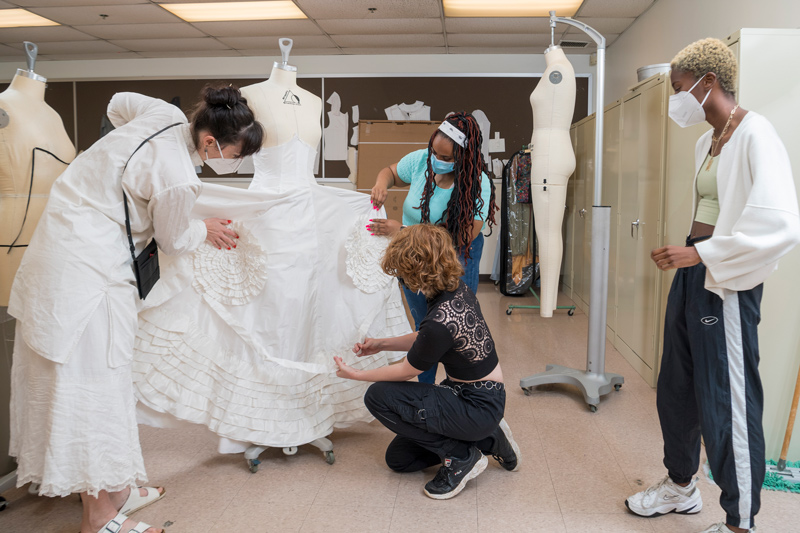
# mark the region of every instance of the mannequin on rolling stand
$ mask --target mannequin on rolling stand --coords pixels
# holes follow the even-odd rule
[[[569,134],[574,110],[576,91],[574,70],[560,46],[550,46],[545,52],[546,70],[530,97],[533,114],[534,126],[531,155],[531,189],[541,277],[541,301],[540,316],[551,317],[556,305],[559,277],[563,248],[561,231],[569,176],[573,173],[576,163]]]

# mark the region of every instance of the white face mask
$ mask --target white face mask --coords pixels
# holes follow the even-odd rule
[[[212,159],[208,158],[208,153],[207,149],[205,150],[206,158],[203,163],[207,165],[217,174],[220,175],[235,173],[239,168],[243,160],[241,159],[225,159],[219,144],[215,139],[221,157]]]
[[[711,91],[706,94],[702,102],[700,102],[690,93],[704,77],[704,75],[695,83],[689,91],[681,91],[669,97],[669,115],[672,120],[682,128],[690,127],[705,121],[706,117],[703,106]]]

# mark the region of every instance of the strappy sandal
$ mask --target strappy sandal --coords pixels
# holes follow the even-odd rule
[[[124,513],[118,513],[117,515],[98,531],[98,533],[119,533],[122,529],[124,523],[128,518]],[[143,522],[139,522],[127,532],[130,533],[143,533],[152,526]]]
[[[125,515],[130,515],[135,512],[161,499],[165,495],[166,491],[159,493],[157,488],[149,487],[142,487],[138,488],[132,488],[127,499],[118,512]],[[147,492],[146,496],[142,496],[138,493],[140,488],[144,488]]]

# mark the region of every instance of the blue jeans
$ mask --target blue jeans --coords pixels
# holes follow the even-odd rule
[[[484,237],[482,233],[475,238],[470,246],[470,257],[468,261],[465,261],[464,253],[460,253],[460,261],[466,273],[460,278],[472,292],[476,294],[479,277],[479,265],[482,253],[484,242]],[[427,314],[427,302],[425,296],[411,291],[403,287],[405,297],[413,319],[414,319],[415,330],[419,330],[419,325],[422,320]],[[431,384],[435,383],[435,379],[438,363],[431,368],[418,375],[418,382]]]

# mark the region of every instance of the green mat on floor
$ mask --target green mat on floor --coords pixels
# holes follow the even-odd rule
[[[768,470],[765,475],[765,479],[762,488],[768,490],[788,492],[800,494],[800,483],[789,483],[781,476]],[[788,468],[800,469],[800,461],[795,462],[787,461],[785,466]],[[713,476],[708,466],[708,462],[706,462],[706,469],[709,479],[713,480]],[[766,463],[769,466],[773,466],[777,465],[777,462],[773,460],[767,460]]]

